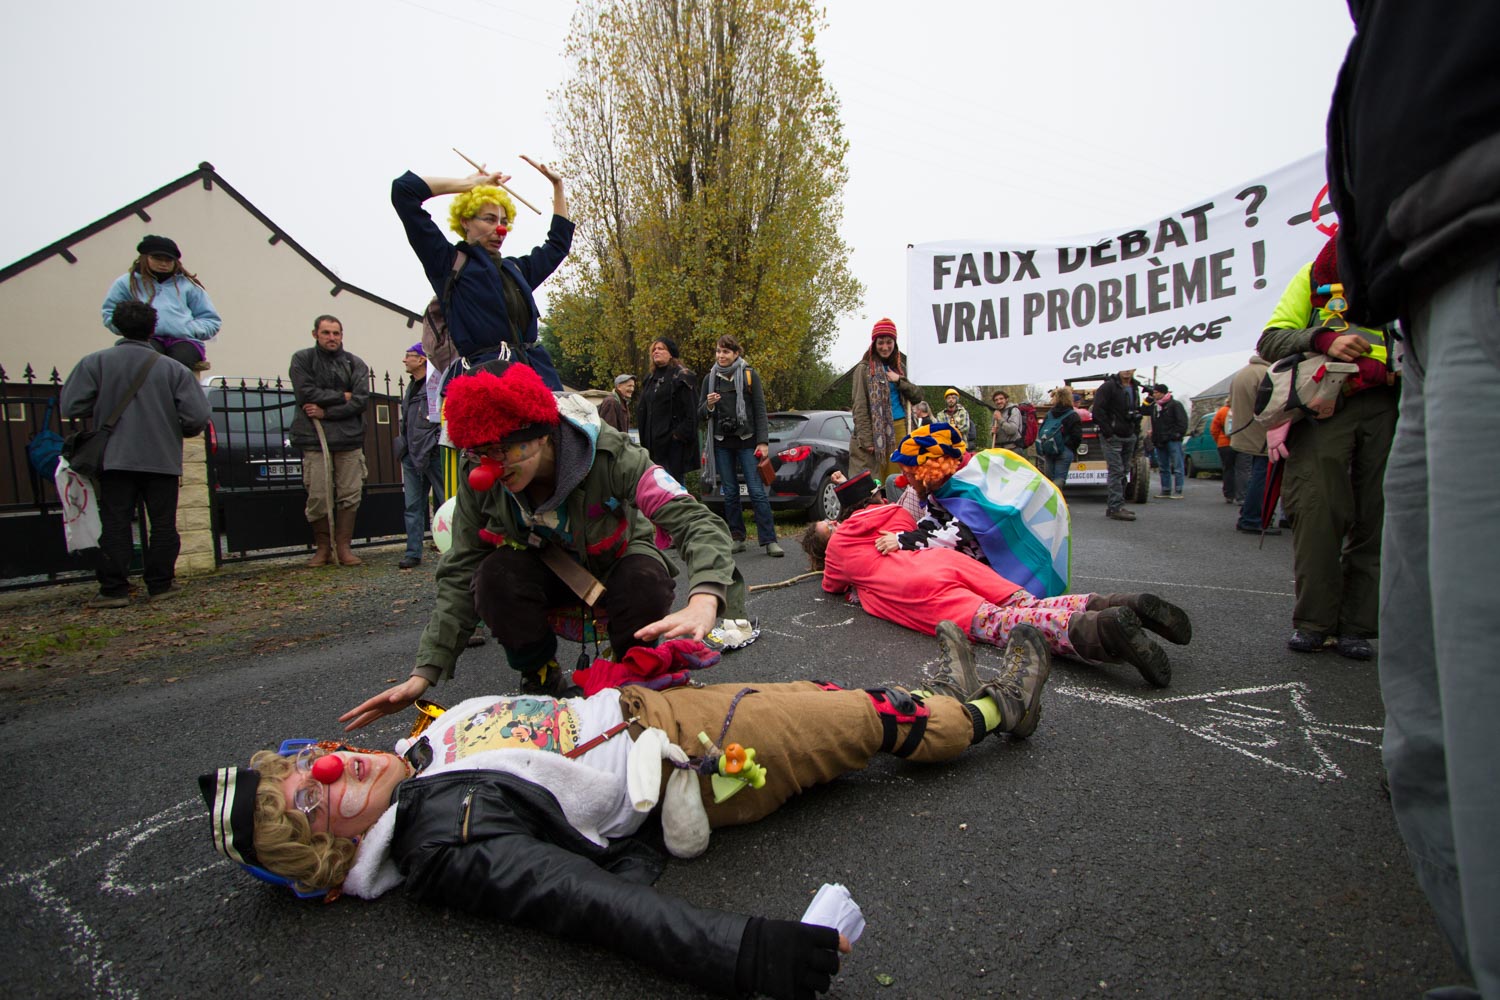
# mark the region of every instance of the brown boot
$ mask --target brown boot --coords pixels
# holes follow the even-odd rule
[[[1092,663],[1124,662],[1135,666],[1149,683],[1158,687],[1167,687],[1171,679],[1171,667],[1165,651],[1144,633],[1140,618],[1129,607],[1114,607],[1099,611],[1074,612],[1069,625],[1068,638],[1079,656]]]
[[[1041,715],[1041,694],[1050,672],[1051,654],[1042,634],[1031,625],[1018,624],[1010,630],[1004,649],[1000,676],[981,687],[980,693],[989,696],[1000,709],[1002,722],[996,731],[1005,733],[1014,739],[1026,739],[1036,730]]]
[[[344,566],[356,566],[362,564],[362,560],[353,553],[351,546],[358,506],[337,509],[335,515],[335,542],[338,562]]]
[[[1112,607],[1128,607],[1135,613],[1144,627],[1176,644],[1187,645],[1192,639],[1192,624],[1185,611],[1156,595],[1145,593],[1093,594],[1087,606],[1089,610],[1102,610]]]
[[[310,522],[316,549],[307,566],[312,567],[323,567],[331,564],[333,557],[331,543],[330,527],[326,516]]]

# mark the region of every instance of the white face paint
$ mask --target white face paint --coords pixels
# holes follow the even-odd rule
[[[340,799],[339,812],[344,818],[353,818],[365,810],[370,793],[395,758],[388,755],[376,756],[351,754],[345,757],[345,767],[343,793]]]

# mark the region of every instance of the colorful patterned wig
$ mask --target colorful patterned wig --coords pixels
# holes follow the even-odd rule
[[[961,461],[964,450],[964,442],[960,433],[946,422],[936,422],[916,429],[901,440],[889,461],[905,466],[911,471],[932,460],[946,457]]]
[[[517,217],[514,203],[508,193],[498,187],[490,186],[478,186],[468,191],[458,194],[450,205],[449,214],[450,230],[460,237],[466,237],[464,222],[476,216],[485,204],[497,204],[503,211],[505,216],[504,225],[511,226]]]

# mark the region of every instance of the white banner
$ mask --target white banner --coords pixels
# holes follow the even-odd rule
[[[903,332],[913,381],[922,384],[994,385],[1045,381],[1174,363],[1227,353],[1250,354],[1289,279],[1323,247],[1334,221],[1324,182],[1324,156],[1317,154],[1232,190],[1124,232],[1101,233],[1060,243],[1025,244],[979,241],[924,243],[908,250],[908,329]]]

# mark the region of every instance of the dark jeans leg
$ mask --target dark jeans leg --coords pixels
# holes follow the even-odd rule
[[[768,494],[759,474],[758,461],[753,447],[736,450],[736,454],[740,469],[746,483],[753,510],[759,545],[764,546],[776,541],[776,534]]]
[[[1217,449],[1221,462],[1221,472],[1222,478],[1221,485],[1222,495],[1227,499],[1233,499],[1237,497],[1236,491],[1235,478],[1236,467],[1235,462],[1236,454],[1232,448],[1225,446]]]
[[[608,617],[608,634],[612,654],[617,658],[628,649],[648,644],[634,637],[637,630],[664,617],[670,612],[676,588],[666,568],[658,557],[638,554],[626,556],[618,561],[605,579],[606,592],[596,607]]]
[[[168,474],[138,473],[139,489],[145,501],[149,530],[148,543],[145,551],[143,576],[149,594],[155,595],[170,589],[175,576],[175,563],[180,550],[180,537],[176,525],[179,478]]]
[[[1250,470],[1244,493],[1244,500],[1240,510],[1239,524],[1242,528],[1260,531],[1262,518],[1262,504],[1268,469],[1268,457],[1258,455],[1250,457]]]
[[[728,527],[731,537],[737,540],[745,539],[745,531],[738,483],[739,449],[729,448],[715,441],[714,454],[716,471],[720,481],[720,491],[724,501],[723,517]]]
[[[101,594],[110,597],[128,596],[128,572],[133,550],[132,518],[138,497],[138,482],[136,473],[103,471],[99,480],[99,510],[101,522],[101,535],[99,551],[96,560],[96,572]]]

